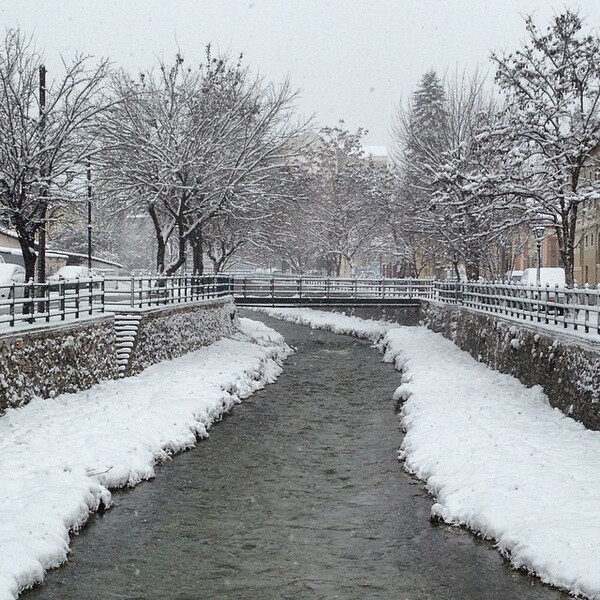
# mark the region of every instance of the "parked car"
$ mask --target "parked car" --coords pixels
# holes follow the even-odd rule
[[[547,286],[552,287],[558,286],[560,288],[565,288],[565,272],[563,268],[557,267],[540,267],[540,284],[543,288]],[[537,281],[537,268],[528,268],[523,271],[520,282],[522,285],[536,285]]]
[[[0,299],[10,298],[14,289],[16,297],[23,297],[23,287],[15,288],[11,287],[15,284],[21,284],[25,283],[25,269],[19,265],[1,262],[0,265]]]
[[[523,297],[536,301],[540,300],[544,303],[538,308],[542,312],[546,311],[552,314],[564,314],[564,305],[566,301],[565,294],[557,292],[557,288],[562,290],[565,286],[565,272],[563,268],[555,267],[542,267],[540,270],[540,288],[537,287],[537,268],[528,268],[524,270],[521,279],[521,284],[530,288],[523,292]],[[529,308],[534,309],[531,305]]]
[[[58,285],[61,281],[65,283],[65,289],[72,289],[76,287],[78,280],[84,280],[84,284],[91,278],[97,278],[98,276],[94,271],[89,269],[87,266],[75,265],[69,265],[60,268],[55,274],[51,275],[47,278],[47,281],[50,285],[50,289],[54,290],[58,289]]]

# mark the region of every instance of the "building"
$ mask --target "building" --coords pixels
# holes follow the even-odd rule
[[[600,283],[600,200],[585,200],[579,207],[576,228],[575,238],[574,275],[575,281],[580,285],[589,284],[595,286]],[[592,182],[600,182],[600,146],[593,151],[589,161],[582,171],[582,176]]]

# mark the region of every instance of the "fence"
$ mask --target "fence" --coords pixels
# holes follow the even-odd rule
[[[171,277],[108,277],[104,280],[105,286],[105,302],[108,310],[114,307],[144,308],[148,307],[182,303],[225,296],[232,292],[232,281],[230,277],[225,275],[207,275],[199,276],[183,275]]]
[[[296,302],[313,299],[346,299],[350,301],[367,299],[391,301],[395,298],[429,299],[520,319],[588,332],[594,330],[600,335],[600,287],[571,288],[528,285],[509,283],[437,281],[432,279],[376,279],[263,276],[234,277],[232,290],[235,298],[242,303],[250,299],[285,303],[293,298]]]
[[[529,321],[560,326],[564,328],[576,330],[581,329],[587,333],[593,330],[600,335],[600,285],[594,288],[587,285],[583,287],[566,288],[557,286],[542,286],[499,283],[470,282],[458,284],[444,284],[440,282],[436,286],[436,295],[441,301],[461,304],[466,307]]]
[[[147,277],[81,278],[41,284],[32,282],[0,287],[0,326],[55,321],[62,321],[124,308],[140,308],[188,302],[224,296],[232,292],[230,278],[225,276],[179,276],[177,277]]]
[[[429,297],[433,290],[434,279],[375,279],[341,278],[266,276],[244,276],[233,278],[233,294],[236,299],[241,300],[253,298],[276,301],[286,299],[308,299],[312,298],[357,300],[364,299],[414,298]]]
[[[32,282],[0,287],[0,325],[8,325],[13,327],[18,323],[34,323],[54,321],[62,321],[104,311],[104,281],[100,279],[84,278],[70,281],[61,280],[57,282],[41,284]]]
[[[355,301],[366,299],[392,301],[396,299],[429,299],[514,318],[600,334],[600,286],[576,288],[526,286],[515,283],[504,283],[436,281],[432,279],[379,279],[251,276],[233,277],[226,275],[195,276],[184,275],[172,277],[114,277],[70,280],[44,284],[30,283],[0,287],[0,326],[70,319],[123,308],[143,308],[188,302],[225,296],[231,294],[242,303],[244,299],[261,299],[273,302],[316,298]]]

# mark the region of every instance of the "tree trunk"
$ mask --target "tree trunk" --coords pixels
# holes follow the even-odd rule
[[[162,274],[165,269],[166,245],[166,241],[163,234],[161,223],[154,205],[149,205],[148,209],[155,231],[157,244],[156,255],[156,269],[157,273]]]

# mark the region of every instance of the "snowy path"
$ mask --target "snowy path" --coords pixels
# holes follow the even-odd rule
[[[514,566],[526,568],[545,581],[596,600],[600,598],[600,432],[590,431],[550,406],[541,388],[527,388],[514,378],[494,371],[477,362],[449,341],[423,328],[399,327],[305,309],[267,309],[262,312],[292,321],[377,340],[387,359],[403,371],[402,382],[396,396],[406,399],[401,414],[407,432],[401,451],[407,469],[423,479],[436,500],[431,513],[449,523],[464,525],[495,541]]]
[[[83,525],[92,511],[111,502],[108,488],[134,484],[153,476],[155,464],[173,453],[193,446],[198,436],[205,436],[210,425],[236,403],[279,375],[282,361],[289,351],[281,336],[259,323],[241,319],[242,332],[234,339],[225,339],[199,351],[152,367],[135,377],[103,383],[83,392],[32,403],[20,409],[8,411],[0,420],[0,600],[13,600],[22,589],[43,578],[44,571],[66,561],[70,531]]]

